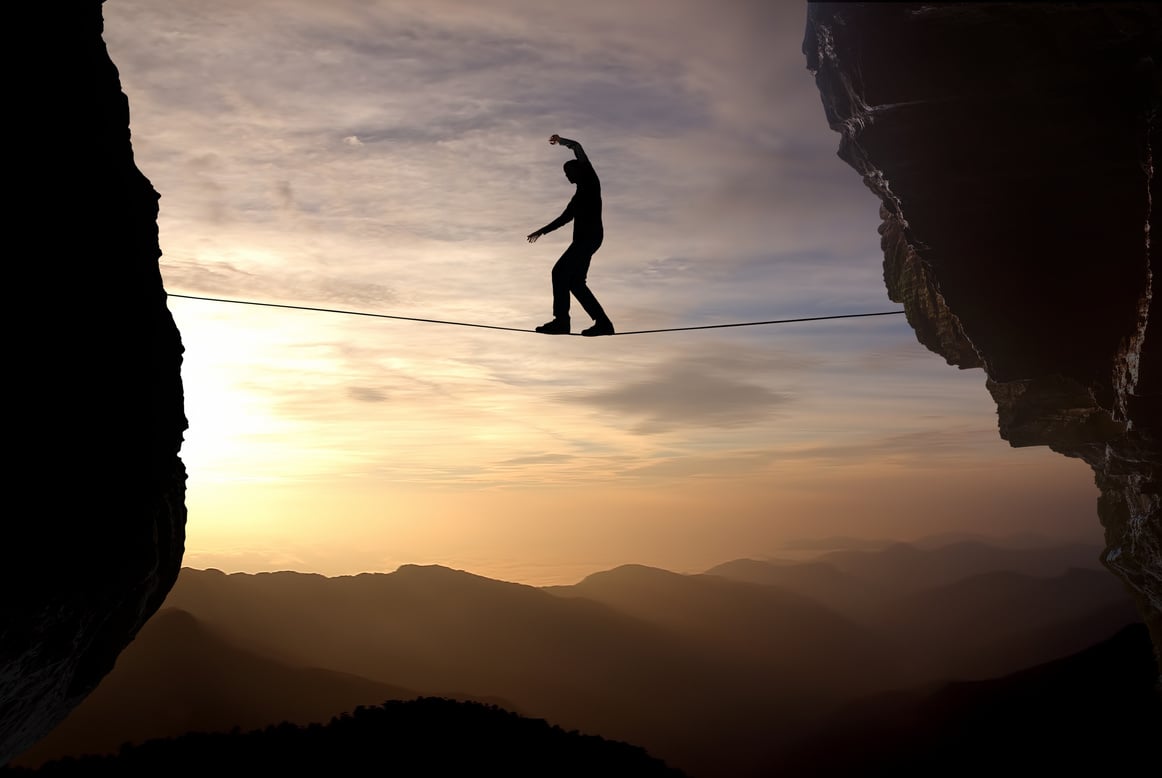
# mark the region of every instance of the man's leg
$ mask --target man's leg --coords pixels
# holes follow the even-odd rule
[[[589,316],[596,322],[604,322],[608,321],[608,317],[597,299],[587,285],[584,278],[575,280],[571,289],[572,293]]]
[[[569,334],[571,330],[569,313],[570,305],[570,293],[580,258],[582,254],[575,244],[571,244],[554,265],[551,273],[553,296],[553,320],[536,328],[537,332],[549,334]],[[587,257],[584,263],[587,268]]]
[[[595,321],[595,326],[583,331],[582,335],[611,335],[615,333],[612,323],[597,299],[587,285],[587,273],[593,255],[600,246],[600,242],[578,247],[578,257],[575,261],[570,290],[586,312]]]
[[[553,308],[554,319],[568,320],[570,308],[570,293],[574,285],[577,274],[580,270],[583,285],[588,265],[588,259],[574,242],[566,250],[555,264],[552,270]]]

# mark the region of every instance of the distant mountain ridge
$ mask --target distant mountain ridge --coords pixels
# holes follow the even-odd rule
[[[836,582],[860,581],[875,584],[891,596],[954,582],[973,575],[992,572],[1013,572],[1036,576],[1053,576],[1072,568],[1103,570],[1099,558],[1102,547],[1082,544],[1066,544],[1027,548],[1008,548],[974,540],[964,540],[929,548],[912,543],[891,543],[875,549],[835,550],[817,555],[808,560],[750,559],[733,560],[711,568],[707,573],[760,583],[788,585],[787,574],[798,568],[810,567],[823,582],[828,574]]]
[[[913,684],[941,678],[980,679],[1015,669],[1011,662],[1018,655],[1026,665],[1044,662],[1083,648],[1140,618],[1122,582],[1099,566],[1099,547],[1071,544],[1028,549],[997,547],[973,539],[927,549],[911,544],[889,544],[877,550],[832,551],[806,561],[738,559],[712,568],[706,574],[776,587],[810,597],[863,626],[873,627],[910,671],[903,682]],[[1081,633],[1055,630],[1059,624],[1070,624]]]
[[[964,542],[979,543],[1003,549],[1029,549],[1072,546],[1101,549],[1100,545],[1080,540],[1064,540],[1041,533],[1023,532],[1001,535],[962,531],[951,531],[925,535],[907,540],[882,537],[874,538],[840,535],[795,538],[782,544],[781,551],[812,551],[817,554],[831,551],[852,550],[877,550],[901,543],[928,550]]]
[[[637,565],[627,565],[591,575],[572,587],[544,587],[557,596],[591,599],[640,619],[674,631],[694,641],[717,644],[735,659],[752,661],[756,680],[767,669],[773,682],[781,671],[784,677],[807,677],[823,698],[822,679],[848,693],[856,693],[870,686],[893,682],[888,676],[894,664],[886,642],[877,634],[813,599],[782,588],[738,581],[712,575],[688,575]],[[871,664],[883,670],[880,679],[870,680],[863,668]],[[834,690],[825,697],[836,697]]]
[[[166,605],[197,626],[200,636],[284,668],[325,668],[338,678],[391,687],[399,694],[495,700],[510,711],[638,746],[695,776],[753,776],[771,755],[812,734],[831,712],[866,695],[972,676],[966,657],[1001,675],[1099,643],[1135,618],[1118,581],[1100,570],[1068,570],[1076,550],[1037,550],[1022,560],[972,544],[952,549],[888,548],[802,563],[735,562],[716,567],[748,581],[716,573],[687,575],[633,564],[597,573],[572,586],[536,588],[433,565],[404,565],[395,572],[333,578],[292,572],[230,575],[215,570],[184,570]],[[124,695],[77,714],[112,721],[132,700]],[[933,586],[940,565],[973,574]],[[1052,572],[1042,577],[995,568],[1005,565]],[[138,660],[129,655],[113,674],[133,671]],[[187,653],[214,655],[190,637]],[[181,654],[182,645],[149,649]],[[873,605],[861,612],[857,592]],[[221,696],[220,707],[244,706]],[[908,570],[895,569],[895,560],[906,560]],[[141,649],[151,646],[143,630]],[[232,727],[222,716],[218,729]]]

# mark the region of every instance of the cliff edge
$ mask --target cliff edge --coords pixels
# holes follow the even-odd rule
[[[161,604],[177,576],[184,548],[185,472],[179,453],[186,424],[181,378],[182,344],[169,310],[159,270],[158,195],[134,163],[130,139],[128,103],[104,44],[101,0],[63,4],[25,3],[12,7],[8,35],[17,39],[20,67],[9,71],[7,99],[11,127],[9,248],[6,252],[8,333],[8,506],[0,541],[0,765],[36,741],[80,702],[112,667],[118,654]]]
[[[1153,4],[887,3],[811,3],[803,50],[819,88],[829,125],[840,134],[839,156],[855,168],[880,201],[884,278],[891,299],[902,304],[920,342],[958,368],[983,368],[997,408],[1000,435],[1014,446],[1042,445],[1091,465],[1101,494],[1096,508],[1107,539],[1102,562],[1129,586],[1157,649],[1162,648],[1162,500],[1158,491],[1162,459],[1162,341],[1156,299],[1162,214],[1157,165],[1162,152],[1162,7]]]

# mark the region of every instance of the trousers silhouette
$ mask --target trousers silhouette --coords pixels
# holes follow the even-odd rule
[[[574,296],[587,314],[596,321],[604,321],[608,318],[599,302],[587,285],[587,275],[592,257],[602,244],[602,238],[583,240],[574,240],[552,268],[553,314],[555,319],[569,319],[570,295]]]

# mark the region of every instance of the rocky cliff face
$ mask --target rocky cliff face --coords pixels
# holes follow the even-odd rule
[[[116,657],[163,600],[178,574],[184,546],[185,472],[178,455],[184,429],[180,337],[167,307],[158,265],[158,195],[135,165],[130,142],[128,104],[102,39],[101,0],[65,3],[22,3],[9,8],[7,32],[21,53],[19,70],[8,73],[6,96],[10,133],[6,262],[7,318],[6,514],[0,547],[0,765],[38,739],[70,711],[112,667]]]
[[[809,6],[804,52],[818,85],[829,123],[840,135],[839,152],[879,198],[885,282],[892,300],[902,303],[920,342],[958,368],[982,367],[998,410],[1000,436],[1015,446],[1043,445],[1091,464],[1101,494],[1097,509],[1108,543],[1102,561],[1131,588],[1157,648],[1162,648],[1162,427],[1162,327],[1157,310],[1162,203],[1156,169],[1162,154],[1162,7],[1151,4],[890,3],[814,3]]]

